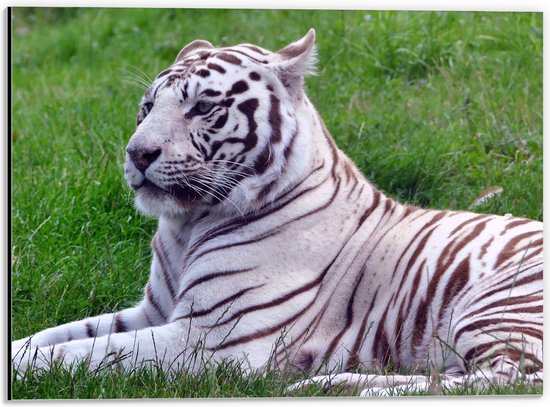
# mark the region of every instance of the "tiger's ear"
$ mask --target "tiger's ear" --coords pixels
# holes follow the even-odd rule
[[[304,76],[315,73],[315,67],[317,60],[317,54],[315,44],[315,31],[312,27],[303,38],[295,42],[288,45],[277,52],[277,60],[271,65],[284,86],[290,90],[300,88],[303,84],[303,80]]]
[[[176,58],[175,62],[179,61],[183,59],[192,51],[201,48],[214,49],[213,45],[209,42],[204,40],[195,40],[190,43],[183,48],[178,54]]]

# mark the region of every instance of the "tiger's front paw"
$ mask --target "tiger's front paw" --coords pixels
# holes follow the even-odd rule
[[[12,343],[12,366],[16,375],[22,377],[27,373],[34,375],[38,374],[44,371],[50,370],[53,364],[56,363],[63,365],[64,368],[71,370],[82,358],[78,352],[69,352],[67,348],[64,344],[40,347],[34,346],[30,340],[19,340]]]
[[[43,361],[45,356],[41,350],[37,347],[32,345],[30,338],[23,339],[12,342],[11,347],[11,360],[13,369],[16,375],[23,376],[30,367],[34,370],[39,366],[43,366],[44,365]]]

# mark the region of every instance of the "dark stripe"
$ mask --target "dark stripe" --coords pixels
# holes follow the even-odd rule
[[[254,81],[258,81],[262,78],[261,77],[257,72],[251,72],[249,75],[250,79]]]
[[[542,280],[543,276],[543,272],[541,271],[534,274],[525,277],[517,280],[517,274],[515,273],[509,276],[508,275],[508,279],[512,279],[512,282],[502,287],[498,287],[494,289],[484,293],[481,297],[476,298],[477,303],[478,302],[487,298],[497,293],[504,291],[508,291],[521,286],[525,284],[529,284],[539,280]]]
[[[149,327],[151,327],[155,325],[153,321],[152,321],[147,313],[147,309],[146,308],[142,308],[142,312],[146,320]]]
[[[216,324],[216,326],[221,326],[241,317],[243,315],[256,311],[268,308],[274,307],[288,301],[302,293],[308,291],[313,288],[319,285],[325,276],[328,271],[328,268],[325,268],[321,274],[315,279],[304,285],[282,296],[267,302],[247,307],[241,310],[230,317]]]
[[[200,94],[203,94],[207,96],[213,97],[218,96],[222,94],[222,92],[211,89],[206,89]]]
[[[359,330],[352,349],[350,357],[348,360],[346,371],[358,368],[360,363],[359,355],[359,351],[362,347],[366,338],[365,333],[367,326],[367,322],[369,318],[373,308],[376,301],[378,291],[380,287],[377,288],[372,298],[371,303],[368,310],[364,316]],[[371,327],[374,322],[374,320],[369,327],[369,332]],[[368,336],[368,330],[367,333]]]
[[[282,322],[274,326],[260,330],[250,334],[238,337],[238,338],[224,342],[217,347],[208,349],[209,350],[214,350],[223,349],[234,346],[249,342],[272,334],[277,332],[281,332],[282,329],[290,325],[307,311],[315,301],[315,297],[310,303],[290,317]]]
[[[245,273],[253,270],[256,268],[248,268],[244,269],[232,270],[227,271],[217,272],[205,275],[194,280],[189,283],[182,291],[179,295],[178,298],[181,300],[188,291],[194,287],[201,284],[211,280],[219,277],[223,277],[232,276],[236,274]]]
[[[259,285],[253,286],[243,289],[236,293],[216,303],[210,307],[206,309],[200,311],[196,311],[192,310],[190,313],[176,318],[175,320],[181,319],[185,319],[199,317],[206,315],[221,307],[226,304],[231,303],[242,296],[249,291],[263,286],[266,284],[261,284]]]
[[[119,313],[116,313],[114,317],[114,329],[115,333],[127,332],[127,327]]]
[[[470,256],[468,256],[458,265],[448,281],[443,295],[443,301],[441,306],[439,312],[438,320],[441,321],[448,308],[452,301],[464,288],[469,281],[470,269]]]
[[[244,56],[253,61],[260,63],[267,63],[267,61],[254,57],[251,55],[240,50],[234,49],[227,49],[227,51],[237,53]]]
[[[227,99],[226,99],[221,102],[220,103],[221,106],[227,107],[231,107],[235,99],[233,98],[229,98]],[[238,123],[233,130],[234,131],[236,131],[238,127]]]
[[[89,338],[91,338],[95,337],[96,334],[93,325],[92,326],[91,322],[86,322],[85,325],[86,333]]]
[[[413,281],[412,283],[412,287],[410,292],[408,306],[407,308],[410,309],[412,305],[413,301],[418,289],[422,273],[425,267],[426,263],[426,259],[424,259],[418,268]]]
[[[271,140],[269,141],[273,144],[276,144],[280,142],[282,138],[281,131],[281,125],[280,104],[278,98],[272,94],[270,97],[271,106],[269,114],[269,122],[272,128]]]
[[[501,235],[503,235],[508,231],[513,228],[526,224],[531,223],[533,223],[533,221],[529,219],[518,219],[520,220],[515,220],[511,222],[509,222],[501,233]]]
[[[146,297],[147,301],[151,304],[158,314],[159,314],[163,321],[166,321],[167,317],[160,306],[155,299],[152,287],[150,283],[147,283],[146,288]]]
[[[536,240],[530,241],[513,251],[506,253],[507,258],[502,261],[504,262],[498,266],[497,270],[503,270],[511,267],[512,266],[520,266],[535,257],[542,253],[543,245],[543,239],[542,237]],[[512,258],[520,253],[523,256],[517,261],[512,260]],[[530,248],[531,252],[527,254]],[[506,262],[511,261],[511,264]]]
[[[448,242],[443,251],[439,257],[434,276],[432,281],[438,281],[445,272],[453,263],[458,254],[466,245],[471,243],[476,238],[480,236],[482,231],[484,230],[489,220],[486,220],[476,225],[469,234],[459,241],[455,240]],[[434,286],[430,294],[434,294],[437,287]]]
[[[158,74],[156,78],[157,79],[168,74],[172,72],[172,69],[170,68],[167,69]]]
[[[202,69],[198,71],[197,70],[196,74],[204,78],[211,76],[209,71],[205,69]]]
[[[487,305],[464,316],[459,320],[455,326],[458,326],[458,322],[466,320],[487,310],[499,307],[507,308],[511,305],[515,305],[518,304],[523,305],[534,302],[542,301],[543,296],[523,295],[524,296],[511,297],[499,300]],[[460,330],[459,330],[455,335],[454,340],[456,344]],[[506,310],[501,310],[499,311],[503,312]]]
[[[260,155],[257,156],[254,162],[253,166],[255,171],[255,175],[259,175],[264,174],[267,169],[273,164],[274,159],[274,155],[271,150],[271,144],[268,142]]]
[[[275,180],[264,186],[261,191],[257,194],[257,198],[256,199],[260,201],[263,201],[266,197],[273,189],[278,183],[279,179],[275,179]]]
[[[482,355],[495,346],[498,342],[494,343],[487,343],[476,345],[467,352],[465,353],[464,358],[468,362],[473,360],[474,358],[479,356]]]
[[[219,129],[223,127],[227,122],[228,117],[228,113],[225,113],[217,119],[215,123],[211,128],[214,129]]]
[[[488,250],[488,248],[494,240],[494,236],[491,236],[491,237],[481,248],[478,258],[480,260],[484,257]]]
[[[377,360],[380,366],[386,366],[391,362],[392,349],[390,344],[390,340],[386,328],[386,321],[387,313],[389,309],[389,302],[388,305],[384,312],[382,316],[378,321],[378,328],[376,331],[373,342],[372,353]]]
[[[291,343],[286,347],[284,347],[278,351],[277,357],[279,358],[284,357],[286,361],[287,356],[286,349],[290,349],[296,344],[301,341],[305,344],[317,331],[317,329],[325,313],[329,307],[330,297],[328,301],[322,308],[320,312],[314,317],[310,323],[302,332],[303,333],[293,335]],[[333,258],[330,262],[325,268],[322,275],[324,277],[334,264],[339,257],[346,246],[342,246],[337,254]],[[316,294],[314,298],[308,307],[312,304],[317,302],[317,299],[322,291],[319,289]]]
[[[218,58],[228,63],[240,66],[242,66],[242,62],[240,59],[233,55],[225,53],[218,53],[214,55],[214,57]]]
[[[241,46],[252,50],[264,56],[270,55],[268,54],[270,53],[266,52],[258,47],[250,44],[243,44]]]
[[[294,218],[290,221],[285,222],[285,226],[290,223],[293,223],[298,221],[306,217],[319,212],[329,207],[333,202],[338,194],[340,187],[341,182],[340,179],[338,179],[335,186],[334,191],[331,197],[327,202],[322,205],[311,210],[306,213]]]
[[[393,271],[392,278],[394,277],[397,270],[400,266],[400,264],[403,259],[405,255],[411,247],[416,241],[416,240],[420,238],[421,234],[435,224],[445,216],[447,212],[438,212],[432,219],[421,227],[412,238],[406,248],[402,252],[399,258]],[[427,233],[430,233],[434,230],[431,230]],[[412,219],[411,221],[408,223],[412,223]]]
[[[198,53],[199,60],[204,60],[208,59],[208,58],[211,54],[211,52],[209,51],[202,51]]]
[[[428,231],[420,241],[416,247],[405,267],[403,272],[403,276],[401,281],[400,286],[402,285],[410,270],[422,252],[423,252],[427,242],[436,228],[433,228]],[[399,268],[399,262],[398,262],[392,273],[392,282],[396,273]],[[401,261],[401,256],[400,259]]]
[[[543,311],[543,307],[541,304],[540,306],[526,307],[507,309],[507,313],[511,315],[515,315],[519,314],[524,313],[534,314],[539,313],[542,315]],[[498,315],[502,315],[503,311],[502,310],[498,310],[491,313],[485,313],[484,316],[488,316],[498,314]]]
[[[473,222],[475,222],[486,218],[492,215],[486,215],[482,214],[474,217],[465,221],[460,224],[454,229],[449,233],[448,237],[450,237],[457,232],[463,228],[467,225]]]
[[[530,336],[537,339],[541,341],[543,340],[543,332],[538,329],[530,327],[518,326],[516,325],[511,327],[504,327],[500,326],[496,328],[490,329],[485,329],[479,333],[482,334],[488,334],[492,336],[497,336],[494,334],[500,334],[505,332],[518,334]],[[509,322],[516,321],[520,323],[530,323],[524,321],[500,319],[498,322],[494,322],[494,324],[497,324]],[[542,323],[539,324],[542,328]]]
[[[58,344],[55,348],[54,353],[55,351],[55,355],[53,359],[56,362],[62,361],[63,359],[66,355],[66,350],[64,345],[60,344]]]
[[[412,354],[416,355],[418,347],[422,341],[424,337],[427,322],[428,312],[428,305],[426,299],[421,299],[418,305],[414,322],[414,330],[412,334],[411,347]]]
[[[405,304],[407,300],[406,295],[403,295],[402,298],[398,313],[398,317],[395,323],[396,331],[394,328],[395,334],[395,339],[394,346],[397,354],[396,357],[400,361],[400,356],[404,346],[405,346],[406,342],[409,338],[408,335],[403,341],[402,336],[405,329],[405,321],[408,316],[408,310],[405,309]]]
[[[353,192],[356,188],[359,183],[359,180],[356,176],[355,179],[354,183],[349,192],[347,196],[347,200],[349,200]],[[360,195],[357,196],[357,197],[358,198]]]
[[[247,91],[249,88],[248,84],[243,80],[240,80],[233,84],[232,88],[228,91],[227,91],[225,96],[230,97],[237,94],[241,94]]]
[[[367,208],[359,220],[358,224],[359,224],[360,227],[364,222],[372,213],[377,207],[379,205],[381,196],[382,194],[377,190],[373,188],[372,190],[374,195],[372,204]]]
[[[496,360],[503,356],[515,362],[514,365],[518,366],[521,361],[530,360],[537,368],[542,369],[542,361],[538,360],[538,358],[532,354],[521,348],[525,341],[514,339],[505,339],[507,340],[496,341],[482,344],[475,346],[465,353],[464,359],[467,361],[473,361],[474,363],[480,359],[489,359]],[[491,349],[499,345],[502,347],[496,350]],[[518,342],[519,346],[511,345]],[[489,350],[493,350],[487,355]]]
[[[345,323],[343,328],[338,332],[329,345],[325,352],[324,360],[327,360],[334,351],[337,345],[339,345],[341,338],[351,325],[353,321],[353,305],[358,288],[360,286],[364,273],[361,273],[354,283],[353,287],[354,287],[350,297],[349,297],[346,309],[345,318]]]
[[[323,134],[331,150],[331,154],[333,159],[332,168],[332,175],[335,179],[337,172],[337,167],[339,160],[339,153],[336,145],[326,126],[321,117],[317,115],[317,117],[320,122]]]
[[[540,241],[534,242],[533,241],[534,246],[536,244],[540,244],[540,247],[537,249],[533,251],[528,255],[526,255],[521,259],[522,263],[524,263],[528,261],[533,258],[543,254],[542,240],[544,240],[541,237],[540,242],[541,243],[537,243]]]
[[[404,209],[405,209],[403,213],[403,218],[405,218],[409,216],[417,210],[419,209],[415,207],[407,205],[403,205]]]
[[[222,74],[226,73],[226,70],[221,66],[217,64],[211,62],[207,64],[207,67],[212,70],[214,70]]]
[[[172,267],[168,259],[168,255],[161,242],[158,234],[155,234],[152,241],[153,250],[156,255],[160,265],[162,274],[161,274],[170,294],[172,301],[174,301],[176,294],[175,290],[170,273]]]
[[[246,140],[244,142],[245,148],[241,154],[246,152],[250,150],[256,146],[258,138],[256,134],[257,124],[254,118],[254,114],[259,105],[258,99],[254,98],[245,101],[237,105],[238,109],[247,117],[248,123],[248,132]]]
[[[292,135],[290,140],[288,141],[286,147],[285,145],[284,154],[285,160],[288,161],[288,159],[292,153],[293,152],[293,148],[294,142],[298,136],[299,132],[299,129],[298,126],[294,134]]]
[[[540,233],[540,231],[531,231],[533,232],[528,232],[518,235],[511,239],[501,251],[498,256],[494,267],[497,268],[501,265],[507,260],[514,256],[518,252],[514,250],[514,249],[519,242],[532,236]]]

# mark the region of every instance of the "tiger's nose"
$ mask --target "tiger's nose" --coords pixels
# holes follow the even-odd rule
[[[127,152],[138,170],[143,172],[160,156],[161,152],[161,148],[154,146],[155,147],[143,148],[127,148]]]

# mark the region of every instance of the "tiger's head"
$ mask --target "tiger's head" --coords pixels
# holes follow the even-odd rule
[[[296,113],[300,106],[308,103],[303,90],[303,77],[313,69],[315,60],[315,33],[312,28],[303,38],[275,52],[247,44],[217,49],[205,40],[194,40],[180,51],[173,65],[159,74],[143,96],[137,118],[137,127],[126,148],[125,176],[128,183],[136,192],[136,205],[145,214],[156,217],[163,216],[178,217],[201,205],[206,205],[243,210],[261,195],[266,195],[266,188],[274,183],[289,164],[290,154],[298,127]]]

